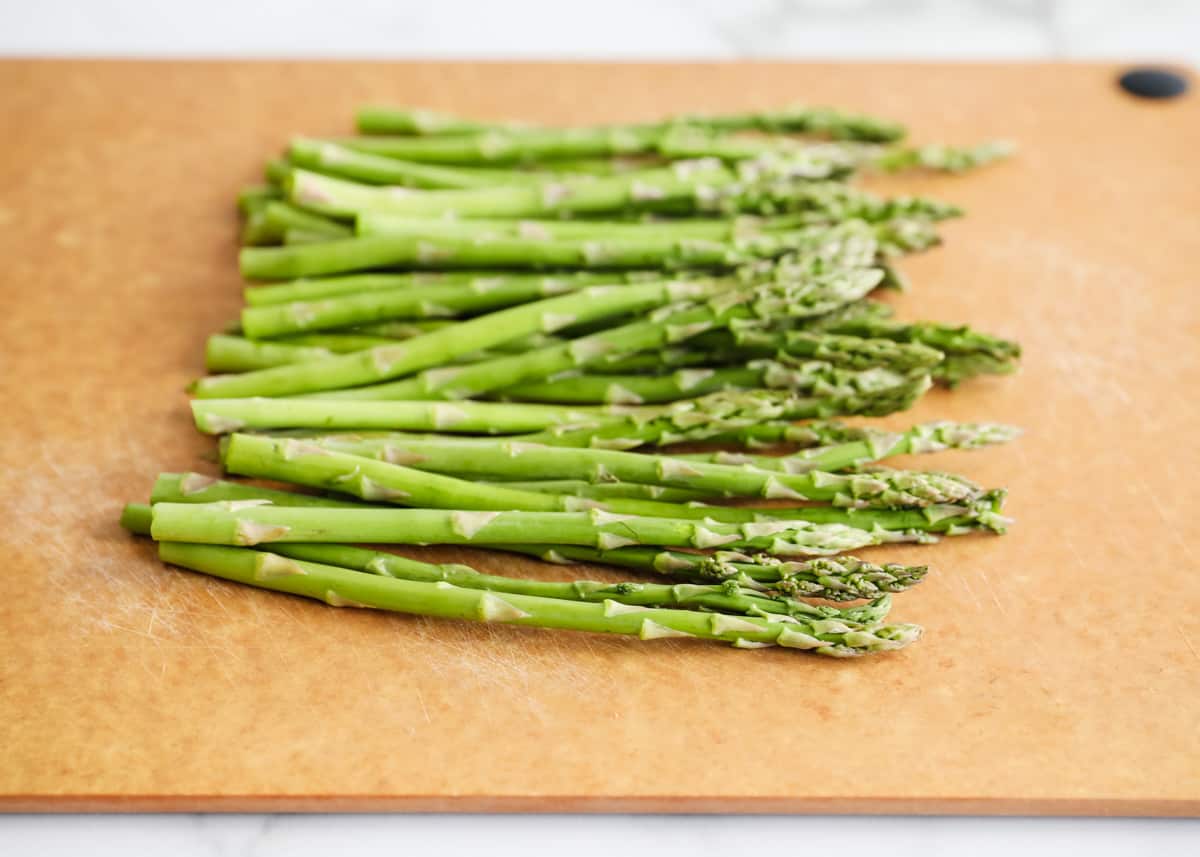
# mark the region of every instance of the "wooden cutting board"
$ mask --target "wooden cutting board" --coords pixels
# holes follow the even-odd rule
[[[0,305],[0,535],[4,557],[0,606],[0,807],[10,810],[348,810],[1195,814],[1200,807],[1200,580],[1197,558],[1198,306],[1200,113],[1195,96],[1151,104],[1121,94],[1112,66],[338,64],[23,62],[0,63]],[[158,470],[212,469],[212,442],[191,429],[181,388],[201,369],[203,340],[238,310],[232,196],[293,133],[342,134],[364,101],[420,105],[486,117],[575,122],[646,119],[668,112],[766,107],[802,100],[876,112],[909,122],[918,140],[1017,140],[1017,159],[964,177],[913,176],[879,183],[888,192],[923,192],[964,204],[970,216],[945,226],[946,246],[903,263],[916,286],[896,301],[903,316],[967,321],[1022,341],[1028,353],[1019,376],[977,381],[952,394],[937,390],[891,426],[935,418],[1007,420],[1029,431],[1012,446],[925,460],[1011,490],[1012,534],[870,553],[936,567],[922,587],[897,599],[896,618],[926,625],[926,638],[902,653],[842,663],[797,654],[471,625],[326,607],[166,568],[115,524],[121,503],[145,498]],[[561,576],[563,571],[464,551],[426,551],[493,570]]]

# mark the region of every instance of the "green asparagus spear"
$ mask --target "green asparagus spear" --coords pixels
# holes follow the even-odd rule
[[[885,593],[901,592],[919,583],[927,571],[927,567],[895,564],[876,565],[851,557],[819,557],[802,560],[784,560],[764,554],[719,551],[703,554],[638,547],[625,547],[607,551],[587,547],[564,545],[501,545],[497,549],[531,555],[555,563],[581,562],[619,566],[699,582],[736,580],[744,585],[750,581],[804,597],[813,597],[836,601],[876,598]]]
[[[920,637],[920,627],[913,625],[877,625],[858,630],[836,619],[815,619],[738,617],[693,611],[631,606],[610,600],[600,604],[462,588],[445,582],[429,583],[366,574],[338,567],[290,559],[278,554],[229,547],[161,542],[158,555],[165,562],[245,584],[313,598],[334,606],[370,607],[436,617],[640,636],[645,639],[692,637],[727,642],[741,648],[777,645],[831,656],[844,657],[902,648]]]
[[[206,504],[154,504],[151,534],[156,540],[231,545],[249,545],[278,542],[431,544],[573,544],[608,549],[633,545],[655,545],[665,547],[756,549],[778,556],[832,555],[874,544],[911,540],[912,535],[790,520],[738,524],[611,514],[595,509],[585,512],[544,512],[411,509],[282,507],[255,501],[230,501]]]
[[[457,356],[540,331],[551,332],[579,322],[650,309],[673,301],[703,297],[717,292],[724,284],[675,281],[615,286],[594,286],[577,292],[502,310],[397,344],[315,362],[289,365],[238,375],[201,379],[192,386],[195,395],[208,398],[267,395],[282,395],[355,386],[386,380],[449,362]]]
[[[687,454],[677,456],[684,460],[734,465],[785,473],[803,473],[815,470],[836,472],[899,455],[929,453],[952,449],[974,449],[1013,440],[1020,432],[1018,428],[996,423],[959,423],[942,421],[917,425],[900,434],[874,429],[866,429],[862,438],[834,445],[813,447],[788,456],[768,456],[726,452]]]
[[[683,114],[658,121],[598,129],[616,132],[627,128],[637,132],[649,130],[663,132],[679,126],[714,131],[758,131],[772,133],[809,134],[841,139],[887,142],[902,138],[906,132],[903,126],[889,120],[822,107],[794,105],[777,110],[723,114]],[[361,108],[357,115],[358,130],[364,134],[425,135],[452,134],[481,134],[489,132],[555,131],[515,122],[481,122],[421,109],[406,109],[372,106]],[[556,132],[565,137],[598,130],[594,128],[560,129]],[[594,155],[610,155],[606,150]]]
[[[353,443],[318,441],[321,447],[359,455],[380,455],[391,463],[440,473],[453,472],[485,478],[512,476],[525,479],[534,474],[546,478],[584,479],[597,482],[622,481],[708,491],[716,495],[821,501],[848,508],[883,507],[917,507],[968,502],[980,496],[983,490],[961,477],[911,471],[860,474],[837,474],[813,470],[797,473],[774,471],[615,450],[547,446],[507,440],[485,441],[480,439],[458,442],[448,439],[443,441],[413,440],[402,443],[366,440]],[[253,473],[248,475],[275,476],[275,473]]]

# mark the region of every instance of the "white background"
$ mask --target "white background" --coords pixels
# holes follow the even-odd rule
[[[1200,0],[654,0],[422,0],[262,0],[211,0],[186,3],[136,0],[0,0],[0,55],[441,58],[631,58],[1080,59],[1170,60],[1200,66]],[[885,849],[889,857],[1085,853],[1091,856],[1200,853],[1200,822],[1122,819],[845,818],[556,816],[13,816],[0,818],[0,855],[96,855],[259,855],[485,853],[492,857],[556,850],[573,857],[639,855],[705,857],[744,851],[817,855]]]

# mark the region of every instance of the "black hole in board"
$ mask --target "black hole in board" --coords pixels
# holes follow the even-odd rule
[[[1137,97],[1153,99],[1164,99],[1177,97],[1185,93],[1190,85],[1182,75],[1162,69],[1148,68],[1137,68],[1124,73],[1119,77],[1119,85],[1127,92]]]

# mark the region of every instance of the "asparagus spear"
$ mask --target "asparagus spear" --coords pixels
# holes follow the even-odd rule
[[[815,237],[813,250],[792,261],[773,266],[773,280],[741,286],[727,280],[725,290],[699,306],[667,306],[640,320],[591,335],[467,367],[441,367],[401,381],[322,395],[323,399],[465,398],[591,365],[606,356],[656,349],[741,320],[815,316],[865,295],[879,282],[878,270],[853,267],[858,263],[873,256],[877,245],[852,223]],[[748,276],[763,276],[750,270]]]
[[[1008,156],[1014,150],[1011,144],[999,141],[964,147],[940,145],[884,147],[859,143],[814,143],[779,137],[754,137],[719,134],[687,126],[673,130],[659,139],[656,150],[663,156],[674,159],[716,158],[728,161],[776,156],[788,158],[793,163],[806,158],[811,165],[811,178],[843,177],[861,167],[872,167],[888,172],[917,168],[950,172],[963,172]]]
[[[688,238],[715,241],[724,241],[789,231],[809,225],[801,216],[710,218],[662,219],[647,221],[500,219],[481,218],[466,220],[405,216],[367,212],[356,216],[356,234],[361,235],[431,235],[455,237],[516,237],[539,240],[584,239],[598,240],[655,237]]]
[[[508,170],[465,166],[449,167],[383,157],[326,141],[298,138],[291,142],[288,155],[290,162],[294,165],[327,175],[362,183],[429,189],[456,189],[486,187],[536,181],[539,177]]]
[[[766,554],[723,551],[701,554],[641,547],[624,547],[606,551],[588,547],[565,545],[501,545],[496,549],[536,556],[549,562],[564,563],[581,562],[612,565],[662,574],[691,581],[717,581],[736,580],[745,585],[747,580],[800,596],[839,601],[876,598],[885,593],[901,592],[919,583],[927,572],[927,567],[895,564],[876,565],[851,557],[818,557],[802,560],[783,560]]]
[[[355,295],[244,308],[241,314],[241,326],[247,336],[254,339],[265,339],[300,332],[349,327],[354,325],[392,319],[449,317],[482,313],[588,288],[592,278],[523,277],[482,278],[458,285],[415,286],[373,291]]]
[[[906,407],[930,385],[927,376],[919,376],[871,394],[829,398],[801,398],[782,391],[762,390],[722,393],[656,406],[560,406],[522,403],[395,401],[336,401],[325,399],[277,399],[273,398],[197,399],[190,403],[197,428],[204,433],[219,434],[246,429],[354,429],[498,434],[540,431],[554,437],[567,433],[587,432],[589,436],[610,438],[615,446],[624,438],[640,438],[634,445],[649,442],[667,443],[702,439],[769,420],[797,420],[848,412],[886,413]],[[325,365],[333,359],[314,364],[298,364],[302,367]],[[248,376],[222,376],[230,381]],[[559,441],[553,445],[573,445]]]
[[[296,363],[325,359],[334,353],[329,348],[257,342],[240,337],[218,334],[209,337],[206,344],[205,358],[206,368],[211,372],[240,372]]]
[[[968,502],[982,495],[981,488],[959,477],[909,471],[862,474],[837,474],[814,470],[793,473],[614,450],[546,446],[516,441],[472,439],[466,442],[414,440],[401,443],[367,440],[349,443],[327,440],[318,442],[321,447],[359,455],[380,455],[390,462],[440,473],[455,472],[489,479],[496,476],[526,478],[533,473],[545,478],[585,479],[592,481],[622,481],[708,491],[715,495],[813,500],[850,508],[881,507],[915,507]],[[272,476],[276,473],[254,473],[246,475]]]
[[[161,542],[158,555],[165,562],[253,586],[304,596],[335,606],[370,607],[435,617],[631,635],[646,639],[690,637],[728,642],[736,647],[783,646],[831,656],[843,657],[902,648],[920,637],[920,627],[913,625],[877,625],[858,630],[836,619],[734,617],[693,611],[629,606],[610,601],[599,604],[515,594],[501,594],[440,583],[428,583],[366,574],[338,567],[289,559],[279,554],[229,547]]]
[[[816,597],[837,601],[880,598],[885,594],[903,591],[919,582],[928,570],[923,566],[875,565],[850,557],[830,557],[785,561],[763,554],[746,555],[728,551],[698,554],[632,547],[606,551],[574,546],[538,546],[504,545],[496,549],[532,555],[555,563],[592,562],[635,568],[699,582],[735,582],[742,591],[760,592],[767,588],[796,597]],[[456,582],[464,586],[483,581],[473,569],[459,565],[432,565],[390,554],[331,544],[272,544],[272,552],[295,559],[314,561],[394,577],[418,580]],[[605,586],[615,600],[631,603],[617,596],[642,592],[642,583],[594,584],[590,580],[547,586],[572,588],[555,592],[576,600],[579,586],[594,597],[598,586]],[[129,504],[122,511],[121,525],[135,534],[150,535],[152,516],[151,505]],[[523,589],[543,585],[534,581],[487,576],[506,591],[546,594]],[[876,601],[864,610],[841,611],[842,616],[853,621],[864,621],[861,611],[877,616],[885,606]],[[796,609],[826,611],[830,609],[806,605]],[[782,612],[748,604],[761,613]]]
[[[964,325],[960,326],[924,321],[907,323],[884,319],[834,317],[826,322],[814,322],[813,328],[829,332],[863,337],[892,339],[899,342],[920,343],[937,349],[947,356],[934,372],[938,379],[952,385],[981,373],[1004,374],[1015,370],[1021,351],[1018,343],[982,333]]]
[[[810,236],[801,229],[722,241],[711,241],[656,234],[649,229],[643,237],[583,238],[553,238],[549,239],[461,234],[438,234],[436,227],[422,233],[355,237],[310,244],[243,248],[238,258],[244,277],[265,280],[330,274],[391,267],[477,268],[481,267],[522,268],[632,269],[644,268],[732,268],[760,259],[773,259],[804,245]]]
[[[531,481],[517,480],[506,480],[500,483],[506,487],[520,490],[556,494],[601,501],[619,498],[655,500],[667,503],[687,503],[709,499],[714,496],[708,492],[654,485],[635,483],[595,483],[584,480],[557,480],[548,479]]]
[[[283,395],[353,386],[382,381],[446,363],[457,356],[540,331],[549,332],[580,322],[644,310],[677,300],[704,297],[717,291],[723,284],[673,281],[615,286],[592,286],[584,290],[503,310],[400,343],[315,362],[289,365],[237,375],[201,379],[194,384],[193,392],[200,397]]]
[[[244,289],[244,301],[251,307],[350,295],[377,290],[389,290],[414,286],[446,285],[469,283],[478,278],[490,278],[496,276],[526,276],[506,274],[500,272],[456,271],[451,272],[379,273],[356,274],[316,278],[303,278],[289,282],[249,285]],[[585,276],[597,279],[611,275],[590,273]]]
[[[242,215],[247,216],[265,206],[267,202],[282,199],[282,193],[281,189],[274,185],[256,185],[242,188],[237,195],[237,208]]]
[[[719,584],[688,584],[674,585],[628,581],[609,583],[590,580],[550,582],[487,574],[461,564],[433,564],[415,561],[389,553],[342,545],[297,545],[272,545],[271,552],[285,557],[399,579],[431,583],[445,582],[463,588],[570,601],[595,602],[613,601],[628,605],[700,610],[709,612],[764,617],[771,614],[807,619],[837,619],[851,626],[879,623],[890,610],[890,595],[885,593],[862,607],[843,609],[813,605],[783,594],[773,588],[754,584],[742,585],[734,578]]]
[[[151,533],[156,540],[229,545],[251,545],[272,542],[439,544],[573,544],[609,549],[634,545],[656,545],[665,547],[757,549],[779,556],[832,555],[874,544],[913,539],[911,535],[792,520],[737,524],[610,514],[596,509],[585,512],[547,512],[361,508],[357,509],[289,507],[257,504],[261,501],[230,501],[206,504],[154,504]]]
[[[753,360],[740,367],[698,367],[658,376],[589,374],[558,377],[550,381],[526,383],[504,389],[499,395],[502,399],[519,401],[576,404],[616,403],[633,404],[670,402],[720,391],[759,389],[783,389],[815,396],[845,397],[860,394],[869,395],[904,383],[907,379],[905,374],[879,367],[858,371],[844,370],[822,361],[784,362],[765,360]]]
[[[228,470],[246,475],[273,478],[354,495],[360,498],[408,504],[427,497],[426,504],[438,508],[457,505],[462,508],[567,511],[597,508],[607,512],[737,524],[768,520],[789,520],[854,527],[874,533],[889,532],[892,540],[932,541],[930,534],[961,534],[983,530],[1002,532],[1008,521],[999,515],[1004,497],[993,492],[967,505],[941,505],[914,510],[845,509],[830,507],[789,507],[765,509],[682,503],[671,497],[602,489],[656,488],[632,483],[592,485],[590,492],[552,496],[556,492],[538,491],[544,496],[532,499],[522,493],[532,490],[517,483],[466,482],[433,478],[388,463],[357,459],[351,456],[311,458],[303,450],[313,448],[290,440],[277,446],[262,438],[242,438],[225,446],[225,463]],[[156,482],[151,502],[197,503],[224,500],[268,500],[277,505],[362,507],[358,504],[323,497],[268,490],[241,484],[214,480],[195,474],[162,474]]]
[[[555,217],[646,212],[777,215],[786,212],[810,212],[832,222],[854,217],[874,222],[910,218],[937,220],[959,215],[960,209],[934,200],[900,197],[886,200],[839,182],[816,182],[792,175],[786,164],[743,161],[729,168],[714,161],[679,161],[669,167],[609,177],[559,178],[488,188],[425,191],[358,185],[299,169],[291,170],[286,183],[289,200],[298,206],[336,217],[348,217],[365,213],[483,218]]]
[[[635,411],[624,419],[607,422],[599,426],[582,426],[566,423],[525,436],[520,440],[556,446],[613,449],[631,449],[648,444],[661,445],[691,441],[735,442],[747,445],[755,442],[765,445],[789,442],[794,433],[804,437],[804,429],[781,424],[782,420],[820,419],[853,414],[880,416],[907,409],[930,387],[928,376],[915,376],[904,383],[875,395],[825,398],[803,398],[775,391],[751,391],[718,393],[692,400],[673,403],[656,412],[651,408]]]
[[[717,131],[752,131],[811,134],[843,139],[886,142],[902,138],[906,132],[903,126],[889,120],[822,107],[794,105],[779,110],[711,115],[701,114],[684,114],[661,121],[611,127],[603,130],[614,132],[622,129],[664,131],[680,126]],[[524,123],[484,123],[420,109],[403,109],[373,106],[361,108],[357,116],[358,130],[364,134],[428,135],[481,133],[491,131],[514,131],[518,133],[539,129]],[[559,129],[564,138],[594,129]]]
[[[222,501],[259,500],[282,506],[295,506],[361,508],[362,504],[330,497],[311,495],[252,486],[215,479],[198,473],[187,472],[183,473],[163,473],[158,476],[151,493],[151,503],[167,502],[182,503],[208,503]]]
[[[788,456],[768,456],[723,452],[678,455],[684,460],[735,465],[785,473],[803,473],[815,470],[839,471],[899,455],[928,453],[954,449],[974,449],[1011,440],[1020,434],[1020,429],[999,423],[960,423],[940,421],[915,426],[900,434],[874,429],[864,430],[864,437],[833,445],[813,447]]]

